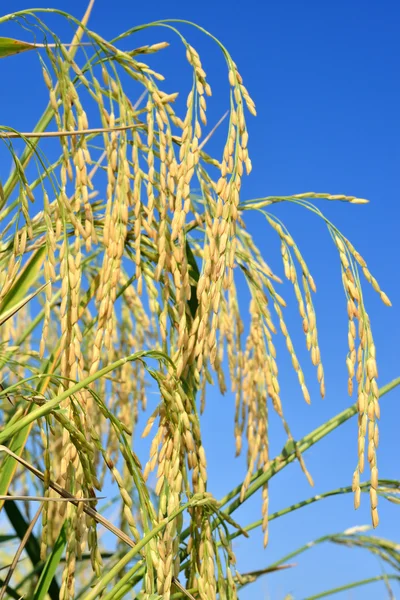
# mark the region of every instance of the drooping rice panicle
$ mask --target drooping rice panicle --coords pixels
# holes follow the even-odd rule
[[[280,384],[282,376],[274,336],[282,335],[306,403],[311,398],[286,315],[288,302],[279,272],[275,273],[246,227],[247,210],[261,214],[267,230],[279,240],[284,276],[293,288],[308,351],[324,398],[326,384],[319,343],[314,295],[317,288],[299,246],[277,215],[282,202],[292,203],[318,215],[326,224],[339,254],[348,315],[348,392],[356,388],[358,411],[358,463],[353,477],[354,505],[359,507],[366,456],[371,470],[370,498],[373,526],[378,524],[377,506],[379,491],[377,456],[380,411],[376,351],[361,286],[361,272],[387,306],[390,301],[358,252],[310,200],[323,200],[363,204],[366,200],[354,196],[308,193],[243,200],[242,178],[252,170],[246,114],[256,115],[255,105],[229,52],[219,44],[227,64],[230,110],[212,129],[208,123],[211,88],[199,53],[170,21],[156,23],[179,35],[194,78],[182,110],[177,91],[171,91],[151,60],[168,45],[167,41],[123,51],[124,43],[136,30],[110,42],[63,14],[80,32],[72,47],[60,43],[34,12],[28,14],[47,42],[36,47],[50,104],[35,131],[19,135],[9,128],[1,128],[0,136],[11,153],[14,170],[4,187],[0,184],[0,310],[2,316],[42,283],[48,283],[36,300],[5,319],[0,328],[0,374],[13,391],[4,399],[25,418],[39,407],[43,412],[18,439],[10,436],[10,447],[42,465],[45,504],[42,515],[41,558],[46,560],[65,523],[66,543],[60,598],[73,599],[90,580],[82,581],[82,560],[88,548],[95,581],[87,596],[92,599],[109,574],[104,566],[98,533],[99,513],[78,500],[92,498],[109,483],[116,492],[119,528],[114,528],[120,554],[147,539],[129,576],[132,586],[141,583],[143,597],[171,597],[179,589],[181,568],[185,568],[188,588],[203,600],[215,598],[237,599],[237,590],[253,578],[237,573],[229,526],[236,526],[208,494],[207,449],[203,443],[201,418],[211,384],[224,394],[230,386],[235,401],[234,430],[236,453],[245,452],[247,461],[238,500],[246,501],[256,473],[266,478],[271,466],[269,435],[271,405],[309,482],[313,483],[286,419]],[[143,470],[133,451],[137,424],[147,407],[151,414],[142,434],[150,437],[149,457]],[[120,593],[131,565],[119,565],[98,595]],[[261,520],[265,546],[269,535],[269,481],[264,481],[261,494]],[[208,154],[209,142],[217,127],[225,128],[225,140],[216,157]],[[58,137],[58,157],[49,162],[44,151],[53,137]],[[54,502],[60,492],[74,495],[74,502]],[[20,484],[27,487],[38,482],[24,471]],[[189,501],[187,538],[181,507]],[[16,154],[14,137],[26,146],[22,156]],[[6,468],[3,483],[7,491],[13,475]],[[61,401],[46,414],[44,407],[61,396]],[[242,296],[241,277],[248,286]],[[84,33],[88,46],[78,43]],[[29,163],[33,156],[37,173]],[[155,489],[150,491],[155,471]]]

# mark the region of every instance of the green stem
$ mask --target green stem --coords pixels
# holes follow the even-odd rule
[[[12,192],[18,181],[18,170],[14,169],[4,186],[3,191],[3,202],[0,201],[0,209],[2,209]],[[45,131],[55,115],[50,103],[49,103],[39,120],[34,130],[36,132],[41,132]],[[21,166],[24,170],[35,152],[40,140],[36,138],[25,148],[20,159]],[[70,18],[79,26],[74,36],[79,42],[83,32],[86,28],[84,24],[71,17],[65,13],[51,9],[39,9],[39,12],[51,12],[61,14]],[[6,22],[11,19],[15,19],[19,15],[24,15],[27,11],[24,10],[0,17],[0,23]],[[69,54],[72,61],[80,45],[70,48]],[[58,83],[54,91],[57,93],[58,87]]]
[[[352,492],[352,486],[347,486],[314,496],[280,510],[268,516],[268,523],[280,517],[290,513],[303,507],[332,496],[350,493]],[[262,525],[262,518],[242,528],[246,532],[250,531]],[[370,481],[360,484],[360,488],[364,491],[369,491]],[[229,539],[233,539],[243,534],[239,529],[229,536]],[[386,482],[382,480],[378,483],[383,486]]]
[[[283,564],[302,553],[319,544],[328,541],[332,538],[332,535],[325,535],[304,545],[289,553],[277,561],[268,566],[272,569],[275,567],[277,567]]]
[[[95,381],[106,375],[110,372],[124,365],[125,363],[140,359],[147,356],[161,360],[168,360],[167,356],[160,352],[152,351],[142,351],[120,359],[114,362],[95,373],[90,375],[47,402],[42,406],[34,410],[14,424],[7,426],[4,430],[0,432],[0,444],[2,444],[15,434],[31,423],[42,417],[47,415],[61,403],[66,399],[80,391],[82,389],[89,386]],[[46,375],[41,376],[46,378]]]
[[[164,519],[146,535],[112,568],[104,575],[99,580],[96,585],[87,596],[83,600],[94,600],[104,589],[118,574],[138,553],[143,548],[149,543],[151,539],[160,533],[165,527],[185,510],[192,507],[206,503],[210,500],[201,496],[203,495],[195,495],[191,500],[178,508],[170,515]],[[137,569],[138,565],[136,564],[122,577],[109,593],[102,600],[112,600],[115,596],[131,578]]]
[[[365,585],[379,581],[390,579],[400,581],[400,575],[391,574],[387,575],[382,575],[366,579],[357,581],[349,584],[331,589],[312,596],[308,596],[303,600],[315,600],[344,591],[360,586]]]
[[[267,481],[276,473],[295,460],[296,456],[295,444],[291,440],[285,446],[281,454],[272,461],[268,470],[264,473],[262,469],[258,470],[252,477],[253,484],[246,493],[245,500],[253,494]],[[303,452],[348,420],[358,412],[357,404],[354,404],[308,434],[298,442],[296,443],[297,449]],[[219,501],[219,507],[221,508],[241,492],[242,484],[241,483]],[[380,398],[391,391],[400,384],[400,376],[379,389]],[[241,504],[239,497],[227,507],[224,512],[230,514]],[[184,540],[189,534],[189,527],[181,533]]]
[[[298,448],[304,451],[335,429],[340,425],[348,420],[358,412],[356,403],[354,405],[343,411],[321,426],[312,431],[296,444]],[[269,471],[269,478],[296,458],[296,454],[293,442],[286,444],[281,454],[273,462],[274,465],[279,462],[279,469]],[[286,556],[281,560],[270,567],[279,565],[316,544],[328,540],[329,536],[324,537],[310,543],[298,550]],[[400,377],[382,387],[379,392],[381,397],[388,393],[400,384]],[[239,485],[222,499],[218,505],[221,507],[238,494],[240,493],[241,485]],[[240,502],[234,501],[225,512],[231,513],[239,506]],[[254,486],[258,483],[259,479],[265,474],[259,471],[253,476]],[[290,512],[291,507],[288,509],[284,509],[278,513],[275,513],[274,518]],[[186,539],[190,532],[188,528],[181,533],[181,540]],[[137,575],[143,577],[145,570],[143,566]],[[244,529],[249,530],[259,525],[253,524]],[[328,492],[322,497],[326,497],[333,492]],[[307,505],[310,502],[306,501],[300,505]],[[136,576],[135,581],[141,580]],[[262,482],[257,488],[263,485]],[[295,507],[300,508],[300,506],[294,505]],[[182,557],[182,564],[185,557]]]
[[[295,444],[291,441],[286,444],[281,454],[271,462],[270,466],[265,472],[261,469],[256,472],[252,479],[253,483],[249,487],[244,497],[243,502],[250,497],[272,477],[290,463],[296,459],[295,447],[302,453],[307,450],[331,432],[354,416],[358,411],[357,404],[355,403],[307,435]],[[391,391],[400,384],[400,376],[384,386],[379,391],[379,396],[382,397]],[[220,501],[222,507],[226,504],[241,491],[242,484],[240,484]],[[235,511],[242,503],[238,497],[224,510],[229,514]]]

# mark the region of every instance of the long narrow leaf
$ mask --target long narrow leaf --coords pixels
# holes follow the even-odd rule
[[[41,268],[45,257],[46,247],[44,246],[35,251],[31,258],[27,262],[19,273],[12,286],[5,296],[0,306],[0,315],[2,316],[12,309],[23,300],[32,287],[36,285],[39,280],[41,272]]]
[[[386,574],[361,580],[354,582],[341,586],[330,589],[312,596],[308,596],[303,600],[316,600],[352,589],[380,581],[383,581],[387,579],[396,581],[400,582],[400,575],[390,574]]]
[[[2,311],[0,314],[0,326],[2,325],[9,319],[13,316],[24,306],[32,299],[36,296],[45,288],[47,284],[43,284],[39,289],[32,293],[22,300],[14,305],[13,307],[6,311]]]
[[[13,528],[21,541],[23,539],[29,526],[18,507],[14,501],[5,502],[4,508],[8,518]],[[41,562],[40,555],[40,545],[32,531],[25,546],[25,550],[34,567],[38,566]],[[59,587],[56,581],[53,581],[49,588],[49,593],[52,600],[58,600],[60,591]]]
[[[33,44],[11,38],[4,37],[0,37],[0,58],[4,58],[7,57],[24,52],[35,49],[35,45]]]
[[[58,536],[58,537],[48,558],[44,566],[38,582],[33,595],[32,600],[44,600],[52,585],[56,571],[60,563],[67,540],[66,533],[67,530],[65,521]]]

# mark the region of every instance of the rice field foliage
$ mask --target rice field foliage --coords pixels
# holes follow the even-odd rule
[[[81,599],[157,598],[236,599],[241,588],[266,573],[289,566],[279,562],[263,571],[239,574],[231,540],[261,526],[267,546],[269,521],[325,497],[318,496],[270,516],[268,480],[295,459],[310,479],[301,453],[348,419],[357,415],[358,460],[351,487],[329,492],[326,496],[352,492],[357,509],[363,491],[369,494],[373,527],[378,526],[378,496],[397,500],[398,482],[379,482],[377,460],[380,396],[399,384],[398,379],[379,391],[375,344],[361,283],[370,284],[386,305],[391,303],[353,244],[321,212],[314,200],[360,204],[367,201],[353,196],[311,193],[246,200],[241,195],[242,182],[252,171],[247,120],[256,117],[256,107],[228,50],[210,34],[225,60],[229,104],[227,117],[220,125],[226,132],[225,144],[211,157],[206,145],[215,128],[206,118],[212,92],[200,54],[182,34],[179,20],[161,21],[132,28],[111,41],[87,27],[92,3],[82,21],[58,9],[24,10],[0,17],[0,27],[10,22],[21,25],[21,40],[0,37],[0,59],[13,61],[15,53],[35,53],[49,101],[32,132],[21,132],[1,124],[0,136],[12,163],[11,175],[0,184],[0,377],[1,381],[0,482],[1,505],[20,541],[19,552],[11,559],[0,597]],[[279,292],[280,276],[272,271],[246,226],[247,213],[256,211],[280,242],[284,277],[293,285],[306,346],[324,398],[325,384],[313,298],[317,286],[295,240],[273,211],[282,202],[298,205],[322,218],[337,250],[348,314],[348,386],[357,403],[295,444],[284,414],[275,338],[283,335],[305,402],[311,399],[285,320],[285,300]],[[218,502],[207,487],[207,459],[199,421],[211,383],[223,393],[230,387],[235,399],[234,433],[237,453],[246,452],[247,469],[239,486]],[[164,92],[164,77],[150,66],[169,44],[162,39],[166,29],[175,34],[193,74],[185,104],[177,104],[178,92]],[[398,569],[398,549],[369,537],[343,533],[330,539],[335,543],[367,546]],[[151,390],[157,390],[158,405],[140,431],[151,439],[148,460],[143,466],[135,454],[134,435]],[[268,410],[277,412],[289,438],[283,454],[274,458],[268,452]],[[259,489],[263,499],[260,520],[245,528],[230,515]],[[117,486],[116,519],[108,520],[96,508],[111,479]],[[45,23],[54,14],[72,24],[76,32],[70,43],[60,39]],[[135,48],[135,33],[152,27],[157,29],[161,42]],[[27,506],[32,497],[39,501],[38,512],[30,519],[17,507],[18,492]],[[114,550],[108,553],[97,537],[105,528],[114,540]],[[238,295],[238,277],[244,278],[249,290],[250,304]],[[19,561],[22,551],[28,555],[32,570]],[[134,98],[125,91],[126,81],[138,91]],[[147,482],[153,471],[157,482],[154,491]],[[367,466],[371,482],[359,481]]]

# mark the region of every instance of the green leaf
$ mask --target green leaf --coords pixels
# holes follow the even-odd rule
[[[16,600],[21,600],[21,594],[12,588],[8,585],[6,585],[6,591],[8,595],[8,598],[13,598]],[[4,586],[4,582],[5,583],[3,579],[0,579],[0,586]]]
[[[246,493],[245,500],[253,494],[263,485],[285,467],[296,459],[295,445],[296,445],[301,453],[303,453],[331,432],[358,413],[357,402],[350,407],[339,413],[334,417],[305,436],[300,440],[294,444],[291,442],[286,444],[281,454],[271,461],[269,468],[265,471],[260,469],[252,476],[251,483]],[[381,398],[392,390],[400,385],[400,376],[379,389],[379,397]],[[235,496],[240,493],[242,486],[242,482],[228,494],[219,501],[221,507],[228,503]],[[239,497],[231,502],[224,512],[230,514],[236,510],[242,503]]]
[[[20,511],[16,503],[12,500],[5,502],[5,511],[10,522],[17,536],[22,540],[26,532],[28,525],[23,515]],[[34,566],[40,561],[40,546],[34,535],[30,535],[25,546],[25,550]]]
[[[17,536],[13,534],[8,534],[10,535],[0,535],[0,544],[6,542],[13,540],[17,538]]]
[[[196,313],[198,307],[197,292],[197,284],[199,280],[200,274],[197,263],[191,248],[188,242],[186,240],[186,250],[188,263],[191,268],[191,275],[196,285],[191,285],[191,294],[188,304],[191,315],[194,320]]]
[[[20,540],[23,539],[29,526],[14,500],[11,500],[4,503],[4,509],[11,524]],[[40,545],[33,532],[31,532],[24,548],[33,566],[35,567],[39,565],[41,561],[40,556]],[[56,581],[51,581],[51,586],[49,589],[49,594],[52,600],[58,600],[60,591]]]
[[[10,38],[2,37],[0,39],[0,58],[6,57],[30,50],[35,49],[36,45]]]
[[[16,304],[10,309],[5,312],[1,311],[0,316],[0,326],[9,319],[15,314],[33,298],[41,292],[45,288],[47,284],[44,284],[37,290],[26,297]]]
[[[318,600],[322,598],[355,588],[361,586],[370,584],[379,581],[390,580],[388,579],[400,581],[400,576],[395,574],[385,574],[354,582],[322,592],[315,595],[309,596],[304,600]]]
[[[0,465],[0,495],[7,494],[13,476],[17,465],[17,461],[9,455],[6,455]],[[32,277],[35,282],[35,265],[39,264],[41,266],[44,256],[42,249],[33,255],[30,261],[25,265],[24,272],[21,276],[25,279],[20,285],[25,291],[29,289],[28,283]],[[9,447],[16,455],[21,456],[27,441],[32,425],[32,424],[15,435],[9,444]],[[93,287],[90,287],[81,302],[81,306],[85,308],[89,303],[95,293],[97,282],[97,278],[93,282]],[[47,361],[44,364],[41,372],[45,374],[52,374],[54,366],[54,358],[57,353],[57,348],[54,355]],[[45,380],[41,380],[40,384],[37,388],[39,392],[43,393],[47,384]],[[33,402],[28,409],[27,414],[35,408]],[[31,326],[34,330],[36,320],[32,320]],[[53,296],[53,302],[57,299],[59,292]],[[40,322],[41,318],[39,313],[36,319]],[[29,326],[25,331],[24,336],[30,330]],[[3,505],[3,501],[0,501],[0,510]],[[3,307],[7,298],[7,294],[2,305]],[[0,359],[0,368],[4,363]],[[27,271],[29,263],[30,276]],[[11,306],[12,299],[10,297],[10,303],[8,307]],[[19,343],[24,341],[22,336]],[[19,289],[18,293],[22,293]]]
[[[54,545],[53,549],[46,562],[34,592],[32,600],[44,600],[48,592],[51,585],[58,566],[60,563],[67,540],[66,533],[66,522],[64,522],[58,537]]]
[[[0,308],[0,315],[10,310],[18,304],[18,302],[22,301],[32,286],[40,279],[41,269],[46,253],[46,246],[44,245],[36,251],[25,265],[10,289],[5,295]]]
[[[143,360],[145,358],[153,358],[166,363],[173,364],[171,360],[167,355],[160,351],[140,351],[117,360],[73,385],[42,405],[29,412],[15,423],[9,424],[0,431],[0,444],[2,444],[27,426],[34,422],[39,418],[51,413],[55,409],[66,399],[70,397],[82,389],[90,386],[94,381],[98,380],[124,365],[126,363],[141,360],[151,375],[151,371]],[[25,383],[25,379],[21,379],[19,384]],[[13,389],[11,385],[6,391]],[[0,471],[0,486],[2,479]],[[4,395],[5,391],[0,394]]]

